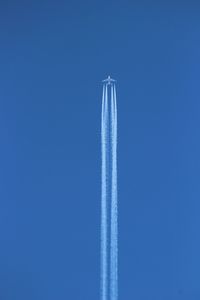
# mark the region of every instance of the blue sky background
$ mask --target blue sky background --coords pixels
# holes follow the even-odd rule
[[[56,1],[51,0],[9,1],[1,0],[0,7],[0,300],[65,300],[99,300],[100,196],[100,121],[102,88],[101,81],[110,73],[117,81],[119,136],[118,156],[119,176],[119,287],[120,299],[143,300],[200,300],[200,158],[200,5],[197,1],[111,1]]]

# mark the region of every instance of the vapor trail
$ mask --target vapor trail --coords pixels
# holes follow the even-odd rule
[[[107,297],[108,289],[108,262],[107,264],[108,256],[108,242],[107,233],[108,235],[107,228],[107,192],[107,155],[108,139],[107,135],[108,123],[108,93],[107,86],[103,86],[102,106],[101,129],[101,144],[102,150],[101,148],[102,154],[102,184],[101,207],[101,300],[108,300],[108,295]]]
[[[102,105],[101,128],[101,141],[102,163],[102,176],[101,215],[101,300],[118,300],[118,215],[117,192],[117,116],[116,93],[115,84],[106,83],[103,87]]]
[[[117,191],[117,117],[116,94],[116,90],[114,84],[111,88],[111,149],[112,171],[112,177],[111,200],[111,222],[110,253],[110,300],[118,300],[118,214]]]

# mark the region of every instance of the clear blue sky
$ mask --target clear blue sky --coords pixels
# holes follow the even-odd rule
[[[0,300],[95,300],[99,298],[100,170],[100,121],[102,88],[101,81],[110,73],[117,81],[119,136],[118,158],[119,174],[119,292],[121,300],[200,300],[200,294],[200,115],[200,4],[194,1],[68,1],[43,0],[17,1],[1,0],[0,7]]]

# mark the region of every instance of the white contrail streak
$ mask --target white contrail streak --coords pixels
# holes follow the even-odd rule
[[[102,184],[101,207],[101,300],[118,300],[118,214],[117,191],[117,116],[116,93],[115,84],[104,84],[103,88],[102,105],[101,128],[101,140],[102,162]]]
[[[110,252],[110,300],[118,300],[118,214],[117,191],[117,117],[116,94],[116,90],[114,84],[111,88],[111,148],[112,172],[112,178],[111,201],[111,228],[110,247],[111,245]]]
[[[108,266],[107,259],[108,261],[108,256],[107,251],[108,253],[107,222],[107,167],[107,146],[108,148],[107,142],[108,138],[107,137],[108,115],[108,93],[107,86],[103,86],[102,108],[101,133],[102,161],[102,185],[101,208],[101,300],[108,300],[107,294],[108,286]]]

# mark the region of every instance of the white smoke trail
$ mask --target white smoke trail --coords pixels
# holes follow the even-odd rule
[[[107,264],[108,256],[108,241],[107,234],[108,236],[107,227],[107,217],[108,219],[107,212],[108,211],[107,204],[107,155],[108,139],[107,135],[108,123],[108,93],[107,86],[104,86],[103,88],[102,105],[101,130],[102,164],[102,184],[101,207],[101,300],[108,300],[108,262]]]
[[[114,84],[111,88],[111,149],[112,157],[111,155],[112,163],[112,177],[111,200],[111,222],[110,253],[110,300],[118,300],[118,214],[117,191],[117,115],[116,94],[116,90]]]

